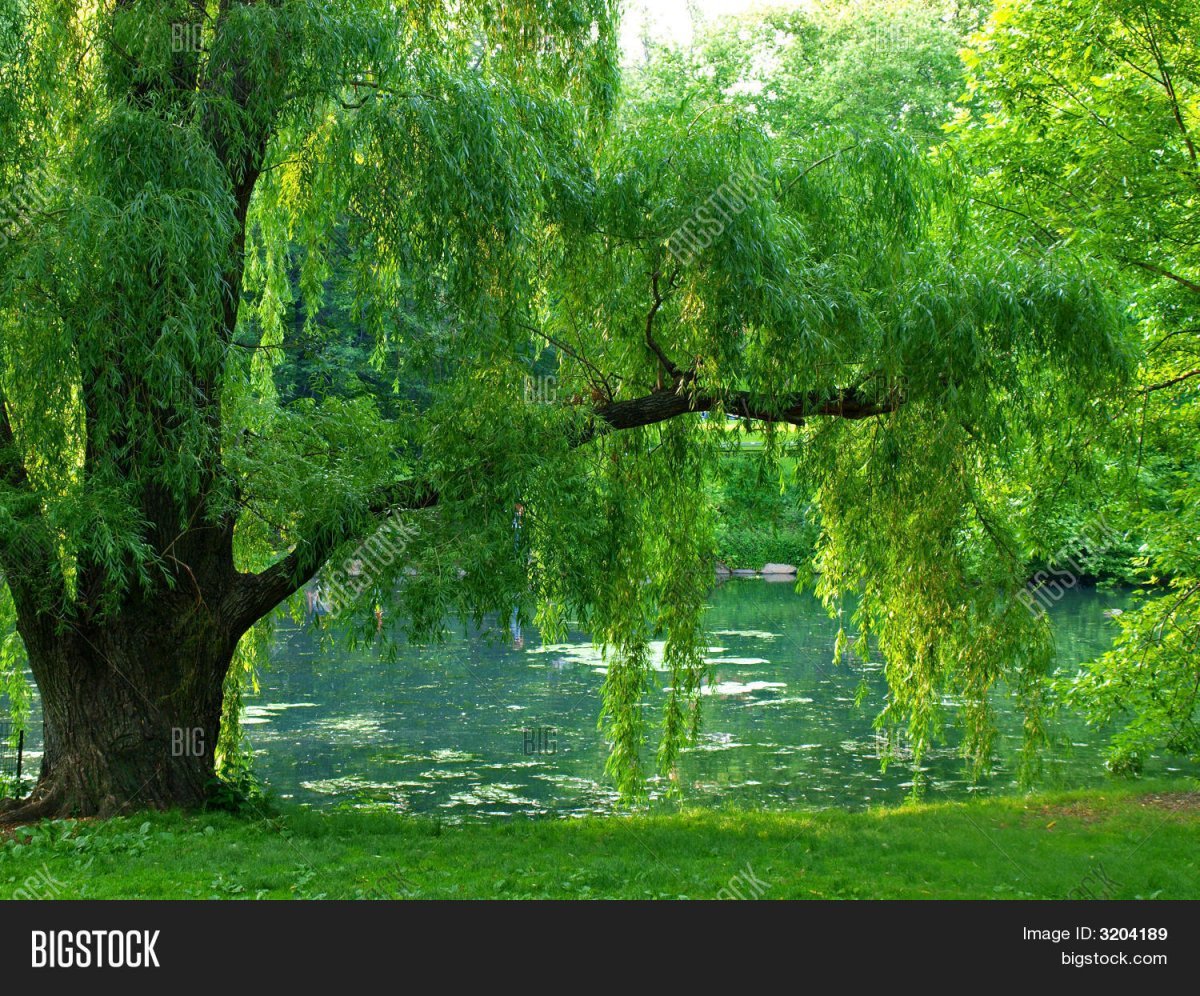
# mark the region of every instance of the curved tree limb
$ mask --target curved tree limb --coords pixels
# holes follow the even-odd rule
[[[596,407],[590,426],[572,442],[579,447],[603,434],[657,424],[683,415],[720,410],[740,418],[797,425],[812,417],[827,417],[860,420],[894,412],[905,402],[897,392],[881,400],[868,398],[857,388],[816,391],[790,396],[774,405],[747,392],[690,395],[676,387]],[[328,530],[298,543],[294,549],[259,574],[241,574],[229,597],[231,604],[228,610],[243,631],[275,608],[312,579],[338,547],[358,537],[354,530]],[[405,482],[380,491],[370,502],[369,512],[378,517],[389,511],[416,511],[435,507],[442,498],[433,487],[419,482]]]
[[[300,542],[286,555],[261,572],[239,575],[226,600],[225,610],[239,631],[243,632],[274,609],[311,580],[339,547],[357,537],[359,531],[347,529],[326,529]],[[389,511],[416,511],[434,507],[441,499],[437,492],[418,482],[406,482],[382,490],[372,497],[367,511],[377,518]]]
[[[739,418],[797,425],[812,417],[834,417],[853,420],[869,418],[895,411],[904,401],[898,394],[881,400],[867,398],[855,388],[827,391],[813,391],[785,398],[776,407],[744,390],[722,395],[702,394],[691,395],[672,389],[654,392],[646,396],[617,402],[597,408],[595,415],[600,424],[585,438],[591,438],[601,432],[634,428],[659,423],[681,415],[720,409]]]

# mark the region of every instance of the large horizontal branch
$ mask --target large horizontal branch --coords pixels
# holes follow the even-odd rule
[[[580,446],[604,432],[626,430],[660,423],[683,415],[718,410],[741,418],[798,425],[813,417],[834,417],[854,420],[870,418],[894,411],[903,403],[898,394],[882,400],[867,398],[857,388],[809,393],[787,397],[781,406],[772,406],[746,392],[734,392],[724,395],[688,394],[677,387],[597,407],[592,425],[574,441]],[[233,594],[232,615],[244,629],[267,614],[311,580],[337,548],[357,537],[349,531],[329,530],[298,544],[291,552],[260,573],[243,575]],[[390,511],[415,511],[435,507],[441,498],[433,487],[412,481],[381,490],[370,501],[369,512],[378,517]]]
[[[642,397],[615,402],[598,408],[595,413],[602,431],[628,429],[655,424],[686,414],[722,410],[729,415],[767,422],[781,422],[798,425],[813,417],[835,417],[853,420],[869,418],[895,411],[903,401],[898,395],[880,400],[865,397],[859,390],[815,391],[785,398],[780,406],[770,405],[746,392],[734,392],[724,395],[690,394],[673,389],[655,392]],[[586,438],[594,436],[597,431],[592,431]]]

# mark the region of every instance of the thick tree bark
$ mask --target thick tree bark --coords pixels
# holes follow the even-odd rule
[[[128,606],[101,624],[80,628],[51,621],[45,616],[19,623],[42,702],[44,751],[40,776],[31,796],[0,811],[0,822],[25,822],[46,817],[109,816],[136,809],[199,806],[211,789],[215,777],[214,754],[219,732],[223,684],[237,641],[234,628],[200,603],[162,597]]]
[[[17,611],[18,627],[42,701],[45,751],[39,780],[28,800],[0,805],[0,822],[71,816],[107,815],[137,808],[196,805],[204,800],[213,780],[224,680],[240,636],[291,590],[272,601],[236,573],[233,554],[234,514],[212,514],[210,503],[227,484],[221,462],[221,391],[226,353],[201,349],[187,371],[192,392],[171,399],[151,398],[139,364],[126,362],[117,341],[110,363],[101,371],[87,370],[80,388],[85,421],[84,478],[110,474],[132,481],[158,455],[142,456],[140,440],[111,422],[112,395],[121,395],[124,408],[153,405],[153,422],[168,431],[178,420],[175,404],[200,404],[211,433],[195,457],[206,469],[186,496],[152,483],[145,485],[138,508],[146,524],[145,539],[168,578],[156,577],[153,594],[113,584],[112,565],[80,557],[70,586],[60,564],[56,538],[43,521],[4,396],[0,392],[0,486],[26,498],[19,536],[0,539],[0,565]],[[274,123],[267,112],[232,119],[221,99],[213,102],[224,110],[207,115],[202,126],[228,177],[236,206],[219,326],[220,343],[227,348],[238,321],[248,209]],[[237,52],[226,65],[208,64],[203,76],[196,50],[172,52],[170,76],[133,82],[127,100],[141,112],[171,116],[199,86],[244,111],[272,88],[246,69],[246,60],[266,60],[280,72],[282,52]],[[191,28],[203,19],[205,4],[194,1],[181,24]],[[95,390],[97,376],[105,377],[109,396]],[[124,564],[130,576],[146,565]],[[217,31],[227,14],[222,4]]]

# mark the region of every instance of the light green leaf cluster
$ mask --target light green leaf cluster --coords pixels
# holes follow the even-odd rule
[[[1121,616],[1122,633],[1115,648],[1065,686],[1067,701],[1087,709],[1096,720],[1122,724],[1114,743],[1114,767],[1135,771],[1150,752],[1163,748],[1195,757],[1200,750],[1196,665],[1200,555],[1195,509],[1200,503],[1196,442],[1200,419],[1197,323],[1200,262],[1196,249],[1198,163],[1195,132],[1200,120],[1200,6],[1193,2],[1036,0],[1030,3],[1002,2],[963,54],[970,69],[969,98],[954,126],[956,144],[974,165],[974,197],[993,212],[989,222],[1000,238],[1020,238],[1048,253],[1066,247],[1093,258],[1090,266],[1125,297],[1132,319],[1129,351],[1137,357],[1138,378],[1113,410],[1108,431],[1087,433],[1076,445],[1075,459],[1102,491],[1086,499],[1141,538],[1142,551],[1132,568],[1147,585],[1138,610]]]

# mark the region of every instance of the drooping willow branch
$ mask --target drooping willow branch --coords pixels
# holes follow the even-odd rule
[[[776,404],[743,391],[721,394],[687,394],[681,382],[674,387],[597,407],[585,429],[572,442],[579,447],[603,434],[654,425],[688,414],[719,411],[743,419],[799,425],[815,416],[859,420],[895,412],[905,401],[898,392],[879,399],[870,398],[856,388],[815,391],[789,396]],[[233,616],[248,626],[275,608],[313,578],[338,547],[358,536],[358,530],[333,528],[302,540],[291,552],[260,573],[241,575],[231,595]],[[441,495],[430,485],[409,481],[381,490],[371,499],[369,512],[374,516],[397,511],[419,511],[437,506]]]

